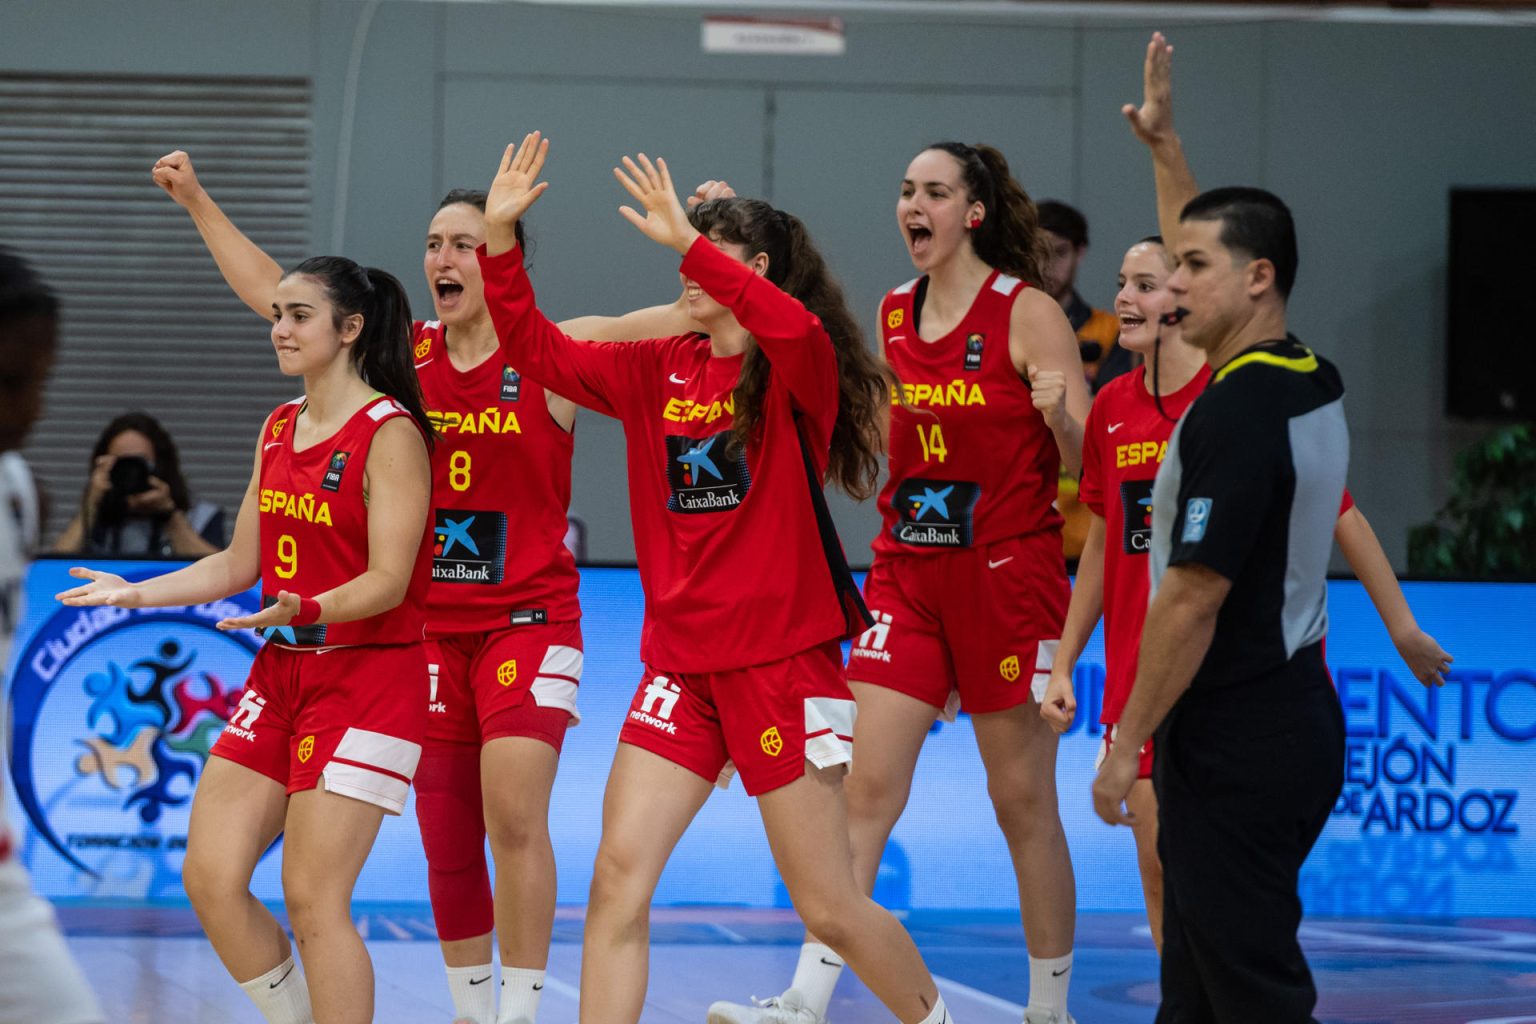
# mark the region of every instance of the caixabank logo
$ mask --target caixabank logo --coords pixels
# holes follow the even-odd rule
[[[249,593],[204,605],[161,609],[60,608],[44,620],[17,657],[10,688],[13,737],[9,763],[19,802],[38,838],[78,871],[99,879],[115,873],[109,868],[123,858],[178,858],[185,847],[192,792],[242,688],[259,642],[247,631],[223,633],[215,628],[220,619],[254,613],[258,601]]]
[[[743,448],[730,453],[730,431],[725,431],[703,438],[669,435],[665,437],[669,491],[668,511],[691,514],[733,510],[741,504],[751,487],[751,477]]]
[[[980,486],[971,482],[926,479],[913,477],[902,481],[897,487],[892,504],[899,518],[891,530],[895,539],[904,544],[922,547],[968,547],[972,540],[974,511],[980,495]]]
[[[434,526],[432,578],[435,582],[498,585],[504,580],[507,540],[507,515],[499,512],[450,509],[436,509]]]

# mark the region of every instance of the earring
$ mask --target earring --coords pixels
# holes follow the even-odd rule
[[[980,226],[982,222],[980,217],[973,217],[968,222],[967,227],[972,230],[974,230]]]

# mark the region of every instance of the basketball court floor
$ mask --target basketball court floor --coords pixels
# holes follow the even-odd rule
[[[1500,918],[1402,922],[1310,918],[1301,933],[1322,992],[1317,1017],[1327,1024],[1536,1024],[1536,921]],[[223,971],[189,909],[64,905],[58,911],[72,947],[113,1022],[195,1021],[201,1024],[260,1024],[261,1018]],[[659,908],[653,915],[652,977],[644,1021],[702,1024],[710,1001],[777,994],[793,971],[800,939],[799,925],[789,911],[722,907]],[[1027,956],[1016,917],[1002,913],[913,913],[905,918],[959,1024],[1019,1024],[1027,988]],[[1071,1007],[1080,1024],[1151,1024],[1157,1004],[1157,962],[1144,921],[1138,915],[1097,913],[1080,915]],[[360,906],[356,916],[374,958],[378,996],[375,1019],[382,1024],[447,1024],[453,1017],[426,905]],[[582,909],[560,908],[540,1016],[540,1024],[572,1024],[576,1020]],[[832,1024],[871,1024],[892,1019],[850,974],[841,982],[829,1013]]]

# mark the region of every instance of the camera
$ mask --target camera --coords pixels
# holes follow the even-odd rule
[[[125,498],[149,490],[152,468],[146,459],[136,456],[123,456],[116,459],[110,469],[111,490],[117,495]]]

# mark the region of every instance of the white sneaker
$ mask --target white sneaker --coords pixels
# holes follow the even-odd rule
[[[753,996],[751,1006],[721,1001],[713,1003],[708,1009],[707,1024],[827,1024],[826,1018],[820,1016],[804,1005],[804,998],[800,992],[794,989],[787,989],[781,996],[760,1000]]]
[[[1026,1009],[1023,1018],[1023,1024],[1076,1024],[1075,1019],[1065,1012],[1059,1014],[1054,1011],[1044,1010],[1034,1010]]]

